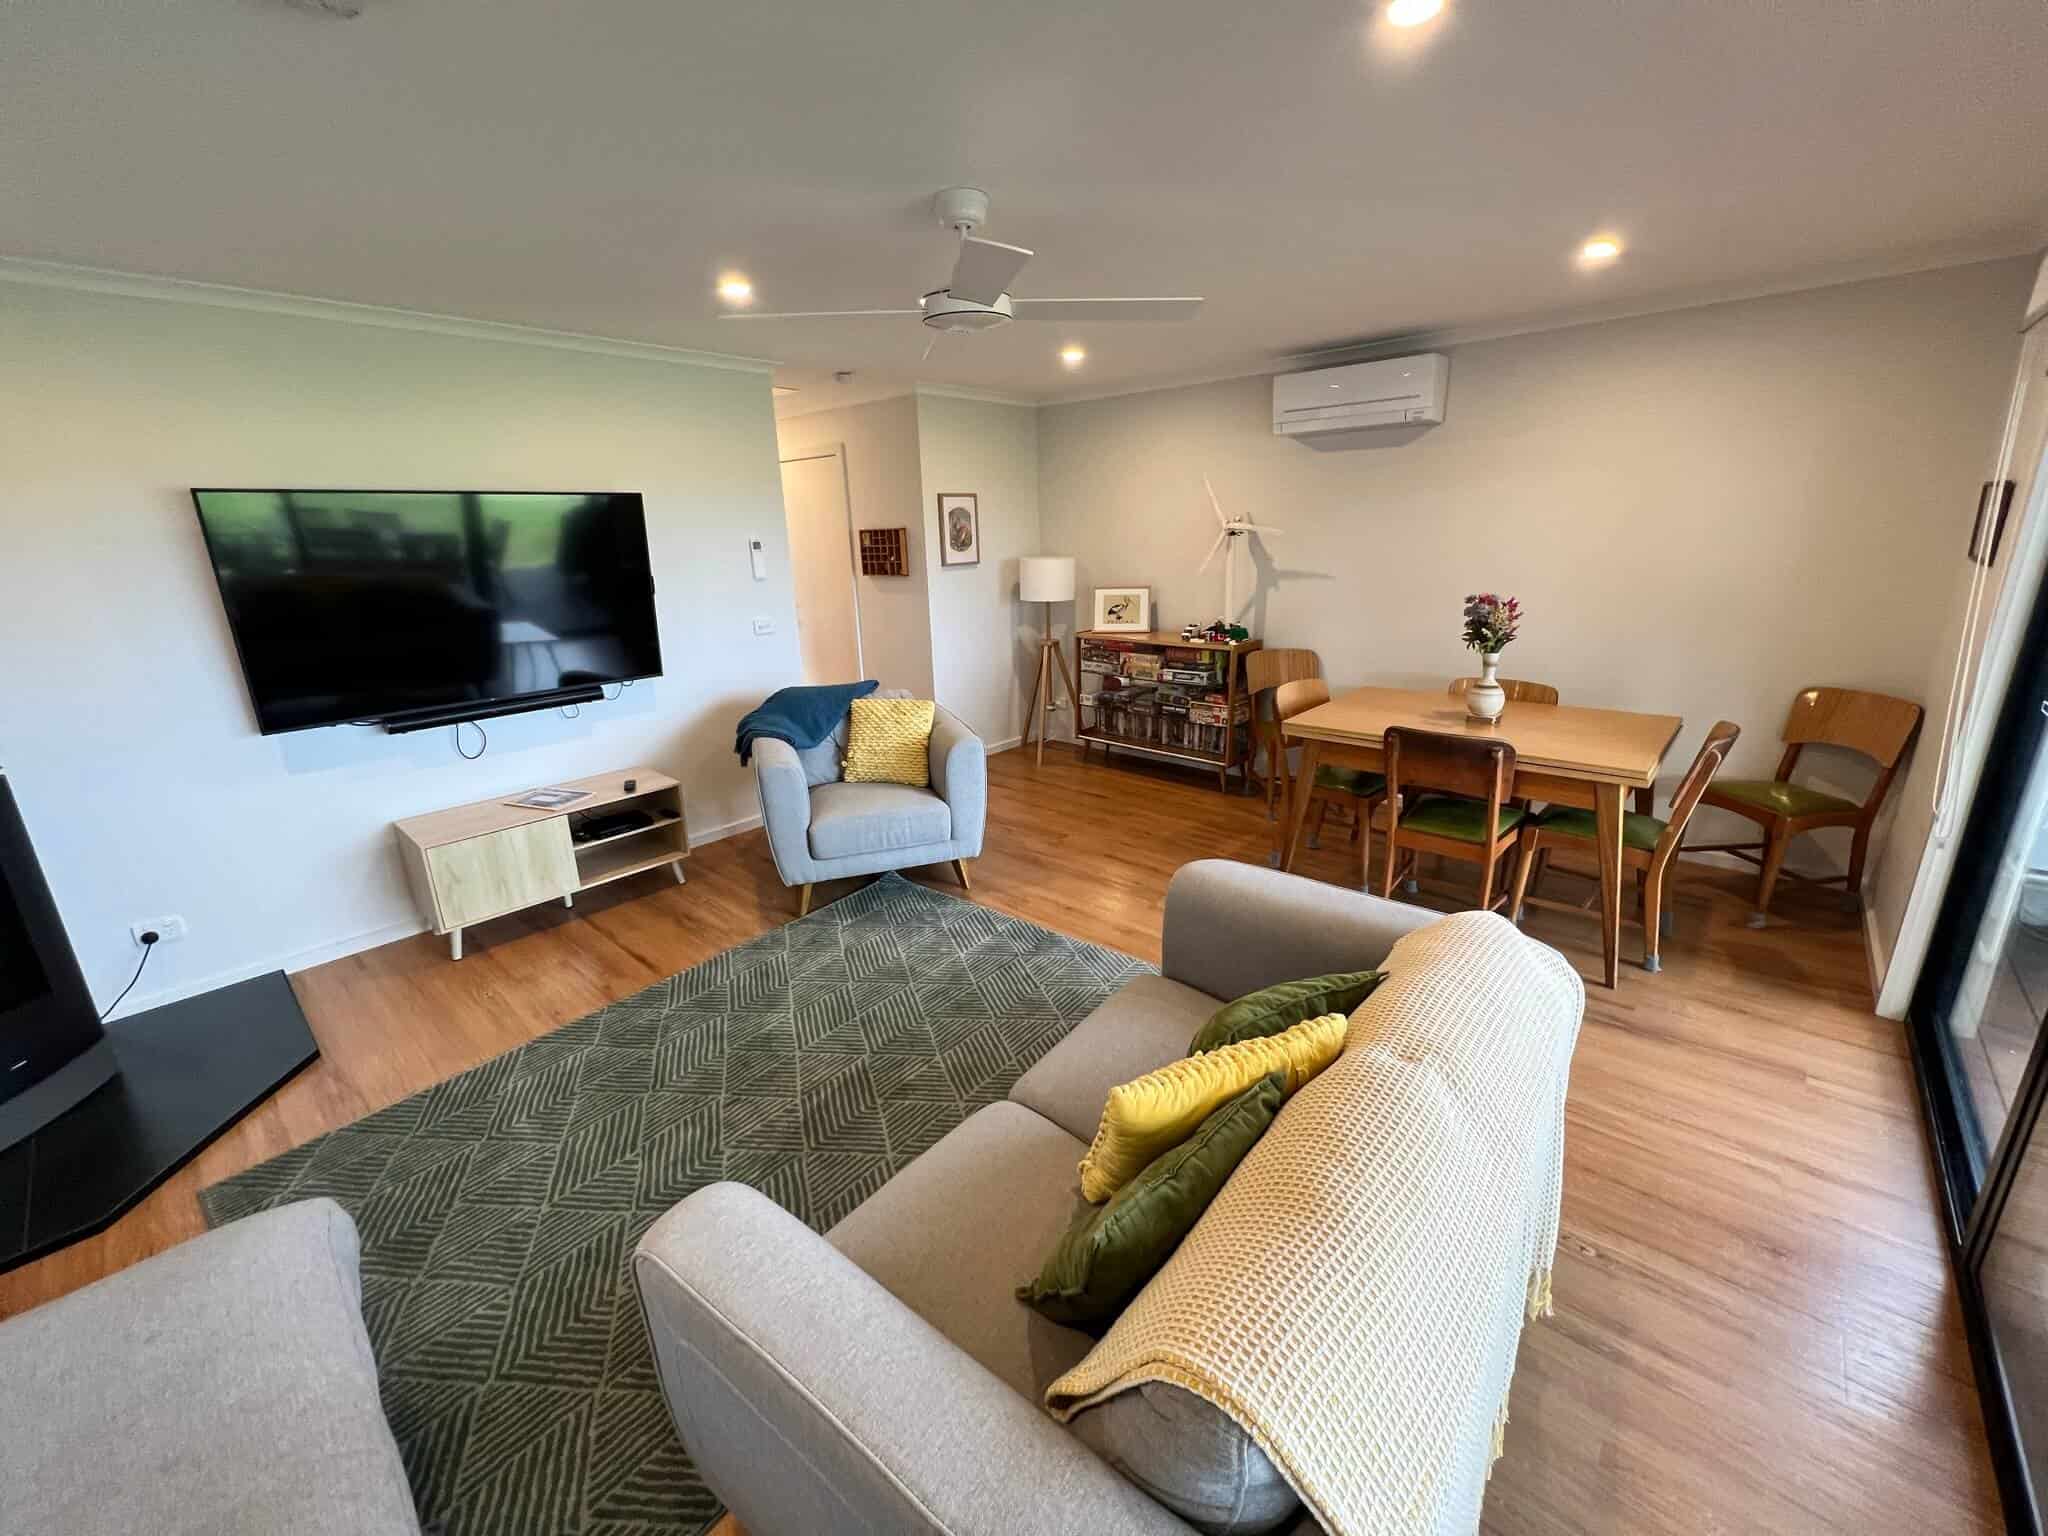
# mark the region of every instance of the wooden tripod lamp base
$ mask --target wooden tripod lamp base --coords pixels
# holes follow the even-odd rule
[[[1028,745],[1037,731],[1036,761],[1041,767],[1047,731],[1046,717],[1058,707],[1054,687],[1055,679],[1065,689],[1068,705],[1074,709],[1077,731],[1079,727],[1078,691],[1053,632],[1050,616],[1050,604],[1075,600],[1075,562],[1072,557],[1042,556],[1021,558],[1019,565],[1019,599],[1044,604],[1045,621],[1038,665],[1026,718],[1023,742]]]

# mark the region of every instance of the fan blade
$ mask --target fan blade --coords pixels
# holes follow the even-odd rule
[[[971,237],[962,238],[959,256],[947,289],[952,297],[984,305],[993,304],[1007,289],[1018,273],[1034,253],[1028,249]]]
[[[736,311],[720,313],[717,318],[725,320],[773,320],[803,318],[843,318],[856,317],[922,315],[922,309],[863,309],[850,311],[788,312],[762,312]]]
[[[1179,321],[1197,317],[1203,301],[1200,297],[1156,298],[1013,299],[1013,316],[1017,319],[1069,322]]]
[[[1198,569],[1198,574],[1206,570],[1214,558],[1218,550],[1224,547],[1229,537],[1228,532],[1219,532],[1218,538],[1212,546]]]
[[[1208,478],[1205,474],[1202,482],[1220,524],[1226,529],[1230,526],[1228,518],[1224,512]]]

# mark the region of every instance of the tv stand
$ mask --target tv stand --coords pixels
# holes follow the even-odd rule
[[[495,798],[409,818],[394,827],[413,896],[434,932],[447,936],[452,960],[462,959],[464,927],[552,900],[573,907],[575,894],[647,871],[668,868],[680,885],[690,848],[680,782],[652,768],[635,766],[544,787],[587,791],[585,797],[558,809],[523,807],[511,803],[530,791],[514,790]],[[644,812],[647,823],[579,842],[573,825],[594,812],[629,810]]]

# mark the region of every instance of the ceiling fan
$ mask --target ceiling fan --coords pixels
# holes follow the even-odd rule
[[[978,188],[954,187],[937,192],[932,205],[940,223],[959,235],[959,254],[948,285],[922,294],[918,308],[780,312],[731,311],[719,317],[731,320],[772,320],[918,316],[926,327],[948,334],[969,334],[999,327],[1015,320],[1066,322],[1184,320],[1196,316],[1203,301],[1198,297],[1015,299],[1007,290],[1034,252],[1025,248],[976,237],[974,232],[988,220],[989,197]]]

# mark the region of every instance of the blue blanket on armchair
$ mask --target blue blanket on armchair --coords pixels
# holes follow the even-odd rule
[[[867,680],[850,684],[787,687],[777,691],[742,718],[737,727],[735,749],[743,765],[750,763],[753,740],[763,737],[780,739],[800,750],[814,747],[829,736],[849,710],[851,702],[878,690],[878,680]]]

